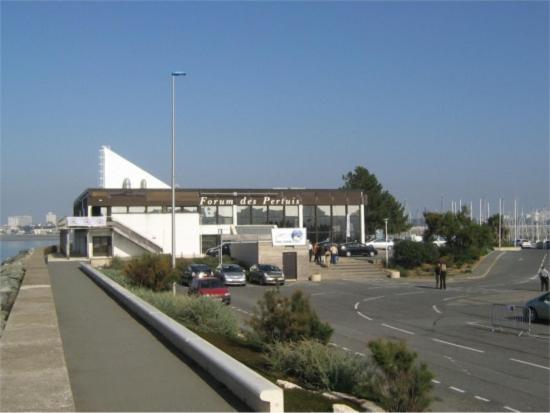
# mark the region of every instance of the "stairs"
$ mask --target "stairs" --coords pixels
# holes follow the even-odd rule
[[[322,279],[360,278],[377,279],[386,278],[387,274],[380,261],[376,259],[369,259],[362,257],[340,257],[338,262],[335,266],[331,264],[328,268],[312,262],[309,265],[310,274],[321,274]]]

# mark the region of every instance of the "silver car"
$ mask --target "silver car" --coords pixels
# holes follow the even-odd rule
[[[550,293],[547,292],[535,298],[534,298],[526,303],[525,306],[528,310],[531,321],[549,320],[550,306]]]
[[[249,278],[250,282],[256,282],[262,285],[267,284],[278,284],[283,285],[285,281],[284,275],[281,269],[273,265],[265,264],[259,264],[251,266],[249,273]]]
[[[222,280],[225,285],[246,285],[246,276],[245,272],[242,267],[236,264],[221,264],[223,265],[218,265],[215,272],[215,276]]]

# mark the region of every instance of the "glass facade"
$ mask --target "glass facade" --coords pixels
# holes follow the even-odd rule
[[[218,224],[224,224],[229,225],[233,224],[233,207],[231,206],[219,206],[218,209]]]
[[[282,206],[270,206],[268,209],[268,223],[272,225],[276,225],[279,227],[283,227],[284,225],[284,207]]]
[[[284,223],[285,224],[280,227],[294,228],[299,226],[299,211],[298,206],[285,206],[284,215],[285,213]]]
[[[251,223],[254,225],[266,225],[268,224],[267,219],[267,206],[252,206],[252,219]]]
[[[318,242],[328,240],[335,242],[345,242],[351,240],[361,240],[360,205],[332,205],[320,205],[318,206],[303,206],[303,221],[304,225],[307,229],[308,237],[311,242]],[[350,214],[350,219],[349,238],[347,235],[347,214]]]
[[[209,206],[207,207],[201,207],[200,210],[200,224],[203,225],[214,225],[218,222],[216,222],[216,217],[217,213],[216,212],[217,207],[213,206]]]

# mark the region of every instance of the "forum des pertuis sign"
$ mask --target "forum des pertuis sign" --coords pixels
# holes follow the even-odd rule
[[[232,205],[241,206],[282,206],[301,205],[301,199],[297,197],[273,196],[250,196],[200,196],[199,201],[199,206],[234,206]]]

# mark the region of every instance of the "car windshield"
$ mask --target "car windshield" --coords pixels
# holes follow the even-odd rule
[[[220,280],[216,278],[210,278],[208,279],[202,279],[200,282],[200,287],[204,289],[219,288],[223,288],[224,286],[223,281]]]
[[[224,270],[222,271],[233,272],[242,272],[242,268],[240,266],[236,265],[223,265],[222,269]]]
[[[272,265],[258,265],[258,268],[262,271],[272,272],[276,271],[280,271],[281,270],[277,267]]]
[[[207,265],[201,264],[197,264],[199,265],[192,265],[191,267],[193,271],[206,271],[206,272],[210,271],[210,269]]]

